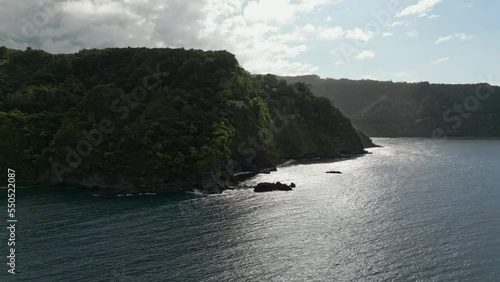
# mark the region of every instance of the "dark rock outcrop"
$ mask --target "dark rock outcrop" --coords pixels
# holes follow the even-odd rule
[[[338,171],[328,171],[325,173],[332,174],[342,174],[342,172]]]
[[[280,182],[275,183],[271,183],[263,182],[265,183],[260,183],[255,187],[254,192],[262,192],[281,191],[292,191],[292,187],[288,185],[280,183]]]

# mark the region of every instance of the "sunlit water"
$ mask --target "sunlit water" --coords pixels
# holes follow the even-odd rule
[[[385,148],[370,149],[373,154],[341,162],[298,163],[283,167],[271,175],[261,175],[244,184],[248,185],[266,181],[294,182],[298,185],[294,191],[257,194],[250,190],[229,191],[221,195],[206,196],[184,193],[131,197],[95,197],[85,191],[69,189],[45,190],[34,188],[17,190],[17,280],[24,281],[386,281],[500,281],[500,140],[449,140],[439,145],[424,139],[374,139]],[[3,258],[7,255],[7,236],[5,226],[1,230]],[[11,281],[4,258],[0,281]],[[1,199],[6,211],[6,190],[2,190]],[[341,175],[324,173],[330,170],[343,171]],[[5,225],[5,211],[2,219]]]

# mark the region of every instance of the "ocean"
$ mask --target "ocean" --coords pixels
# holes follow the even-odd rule
[[[16,276],[7,273],[7,191],[2,189],[0,199],[4,206],[1,229],[3,265],[0,275],[1,281],[500,281],[500,139],[451,139],[440,142],[416,138],[375,138],[374,142],[384,147],[369,149],[372,154],[343,161],[333,160],[298,161],[278,167],[278,171],[268,175],[259,175],[242,185],[254,185],[260,182],[293,182],[298,186],[291,192],[254,193],[251,189],[227,191],[220,195],[205,195],[198,193],[174,193],[135,196],[99,197],[86,190],[71,188],[42,189],[38,187],[17,188],[16,196]],[[338,170],[343,174],[326,174],[331,170]]]

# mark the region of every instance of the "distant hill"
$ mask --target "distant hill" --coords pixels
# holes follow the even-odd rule
[[[253,76],[240,67],[234,55],[225,51],[131,48],[95,50],[84,50],[75,54],[55,55],[29,48],[23,51],[0,47],[0,170],[15,169],[18,184],[67,184],[101,188],[110,193],[121,193],[198,188],[210,192],[217,192],[226,187],[228,178],[239,172],[253,171],[257,172],[268,169],[283,159],[324,158],[364,153],[364,146],[373,145],[368,137],[352,126],[351,121],[323,97],[317,97],[302,83],[290,85],[272,75]],[[6,183],[6,173],[0,175],[1,183]]]
[[[292,77],[281,77],[290,83],[303,82],[310,85],[312,90],[316,95],[329,98],[343,112],[353,121],[354,125],[373,137],[421,137],[442,136],[467,137],[500,137],[500,87],[492,86],[487,84],[463,85],[431,84],[427,82],[415,83],[397,83],[381,81],[365,80],[358,81],[345,79],[322,79],[315,75]]]

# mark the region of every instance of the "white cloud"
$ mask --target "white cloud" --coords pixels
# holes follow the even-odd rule
[[[24,49],[29,46],[57,53],[70,53],[86,48],[96,48],[138,46],[155,47],[180,47],[218,50],[225,49],[235,54],[241,65],[251,72],[258,73],[273,73],[285,75],[293,75],[316,72],[317,68],[312,65],[295,61],[297,56],[310,48],[305,43],[319,31],[312,25],[298,25],[298,19],[325,5],[334,4],[336,0],[260,0],[256,1],[234,0],[192,0],[188,1],[172,0],[120,0],[75,0],[61,1],[45,0],[43,6],[38,5],[39,0],[9,1],[1,0],[2,6],[0,10],[0,44],[12,48]],[[23,20],[53,7],[59,7],[54,16],[50,16],[48,23],[36,29],[28,38],[25,34],[26,24]]]
[[[315,35],[316,31],[316,28],[311,24],[307,24],[307,25],[300,27],[296,26],[291,32],[274,35],[269,37],[270,40],[276,40],[282,43],[293,42],[303,42],[308,40],[311,36]]]
[[[407,26],[410,24],[406,21],[395,21],[397,22],[393,22],[390,26],[394,27],[397,26]]]
[[[345,30],[341,27],[337,26],[335,27],[325,27],[319,28],[318,37],[324,40],[332,40],[349,39],[361,41],[365,42],[371,40],[374,36],[373,32],[369,31],[365,31],[359,28],[355,28],[350,30]]]
[[[378,78],[372,75],[365,75],[361,77],[363,78],[361,79],[368,80],[379,80]]]
[[[405,34],[409,37],[411,37],[415,38],[419,36],[419,32],[416,30],[412,30],[408,32]]]
[[[335,62],[335,66],[338,66],[346,64],[345,63],[345,61],[343,60],[339,60]]]
[[[246,20],[251,23],[254,22],[261,22],[269,24],[279,25],[283,25],[287,23],[292,21],[295,16],[296,16],[297,10],[293,5],[289,5],[288,1],[277,0],[275,1],[250,1],[246,7],[244,8],[243,15]],[[279,10],[279,13],[275,12]]]
[[[443,57],[441,58],[440,58],[430,62],[432,64],[439,64],[447,61],[451,59],[448,57]]]
[[[373,51],[367,50],[365,50],[363,51],[357,55],[352,58],[355,60],[360,60],[371,59],[375,57],[375,53]]]
[[[390,37],[394,36],[394,33],[390,32],[384,32],[382,36],[385,37]]]
[[[256,1],[248,1],[247,5],[243,9],[243,17],[250,22],[261,22],[281,26],[294,22],[298,16],[309,13],[319,6],[326,4],[337,4],[339,1],[329,0],[260,0]],[[224,3],[229,2],[233,2],[236,0],[214,0],[216,1],[220,1]],[[241,7],[246,1],[239,0]]]
[[[407,7],[400,12],[395,15],[395,17],[416,16],[420,15],[424,15],[426,14],[433,9],[435,5],[443,1],[441,0],[420,0],[415,4]]]
[[[402,78],[411,76],[411,75],[405,72],[396,72],[395,74],[394,72],[394,77],[398,78]]]
[[[438,44],[449,41],[455,39],[462,41],[470,40],[474,37],[470,35],[465,33],[456,33],[451,35],[439,37],[439,38],[433,43]]]
[[[348,39],[352,39],[362,41],[366,41],[364,42],[371,40],[373,37],[373,32],[369,31],[363,31],[363,30],[359,28],[355,28],[355,29],[345,31],[345,37]]]
[[[318,36],[320,39],[329,40],[335,40],[342,39],[344,34],[342,27],[336,26],[337,27],[329,28],[321,28],[319,32]]]
[[[436,19],[441,17],[442,16],[438,15],[433,14],[433,15],[428,16],[428,19]]]

